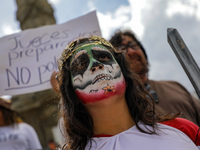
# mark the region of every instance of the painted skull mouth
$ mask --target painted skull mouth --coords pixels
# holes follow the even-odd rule
[[[101,75],[97,75],[94,79],[92,83],[93,84],[94,84],[103,80],[113,80],[113,77],[111,75],[105,74],[99,74]]]

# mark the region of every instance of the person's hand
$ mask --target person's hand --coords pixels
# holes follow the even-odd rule
[[[56,75],[58,75],[58,72],[57,71],[53,71],[53,73],[52,73],[50,81],[52,88],[55,92],[60,92],[57,79],[56,80]]]

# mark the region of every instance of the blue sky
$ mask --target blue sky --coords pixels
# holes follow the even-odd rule
[[[178,29],[179,32],[190,50],[198,65],[200,65],[200,34],[200,0],[166,0],[168,1],[160,0],[113,0],[74,0],[48,0],[54,9],[54,15],[58,25],[85,14],[93,10],[97,10],[97,14],[102,32],[102,34],[105,38],[109,39],[112,34],[119,28],[128,28],[133,30],[141,41],[146,49],[150,64],[150,71],[149,76],[151,79],[162,80],[174,80],[179,82],[187,88],[190,92],[194,91],[193,87],[174,54],[167,41],[167,28],[171,27]],[[0,18],[0,37],[20,31],[19,23],[16,19],[16,15],[17,7],[14,0],[1,0],[0,11],[1,9]]]

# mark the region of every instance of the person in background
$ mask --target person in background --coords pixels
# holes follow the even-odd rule
[[[137,74],[131,70],[126,56],[122,51],[118,51],[106,40],[99,36],[90,36],[79,38],[70,43],[62,53],[59,63],[59,73],[57,77],[59,85],[59,89],[61,96],[60,108],[61,112],[60,113],[64,123],[63,131],[66,135],[66,141],[62,149],[78,150],[128,150],[137,149],[146,150],[144,149],[153,150],[158,149],[167,150],[171,149],[178,150],[197,150],[200,145],[200,140],[199,127],[192,122],[181,118],[177,118],[177,115],[173,115],[157,116],[155,113],[155,102],[153,101],[151,96],[141,83]]]
[[[21,121],[17,114],[11,107],[11,102],[10,100],[6,100],[2,98],[0,98],[0,149],[5,150],[42,150],[42,147],[39,140],[37,135],[33,127],[28,124]]]
[[[180,112],[181,112],[180,118],[181,117],[187,119],[193,122],[199,126],[200,126],[200,100],[199,100],[192,96],[191,95],[180,83],[173,81],[159,81],[151,80],[148,78],[149,68],[149,62],[145,49],[132,31],[127,29],[125,30],[119,30],[114,33],[110,40],[111,43],[117,50],[125,52],[129,59],[129,64],[132,70],[134,70],[139,76],[141,81],[146,88],[151,94],[153,97],[156,104],[156,107],[159,111],[159,115],[167,114],[172,113],[176,114]]]

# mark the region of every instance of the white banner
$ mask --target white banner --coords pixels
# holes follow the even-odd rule
[[[65,47],[72,41],[76,38],[81,36],[92,35],[101,35],[101,33],[98,21],[96,14],[96,11],[94,11],[85,15],[60,25],[53,25],[45,26],[37,28],[25,30],[19,33],[6,36],[0,39],[0,78],[0,95],[15,95],[29,93],[43,90],[51,88],[50,82],[50,78],[53,71],[57,70],[58,62],[59,57]]]

